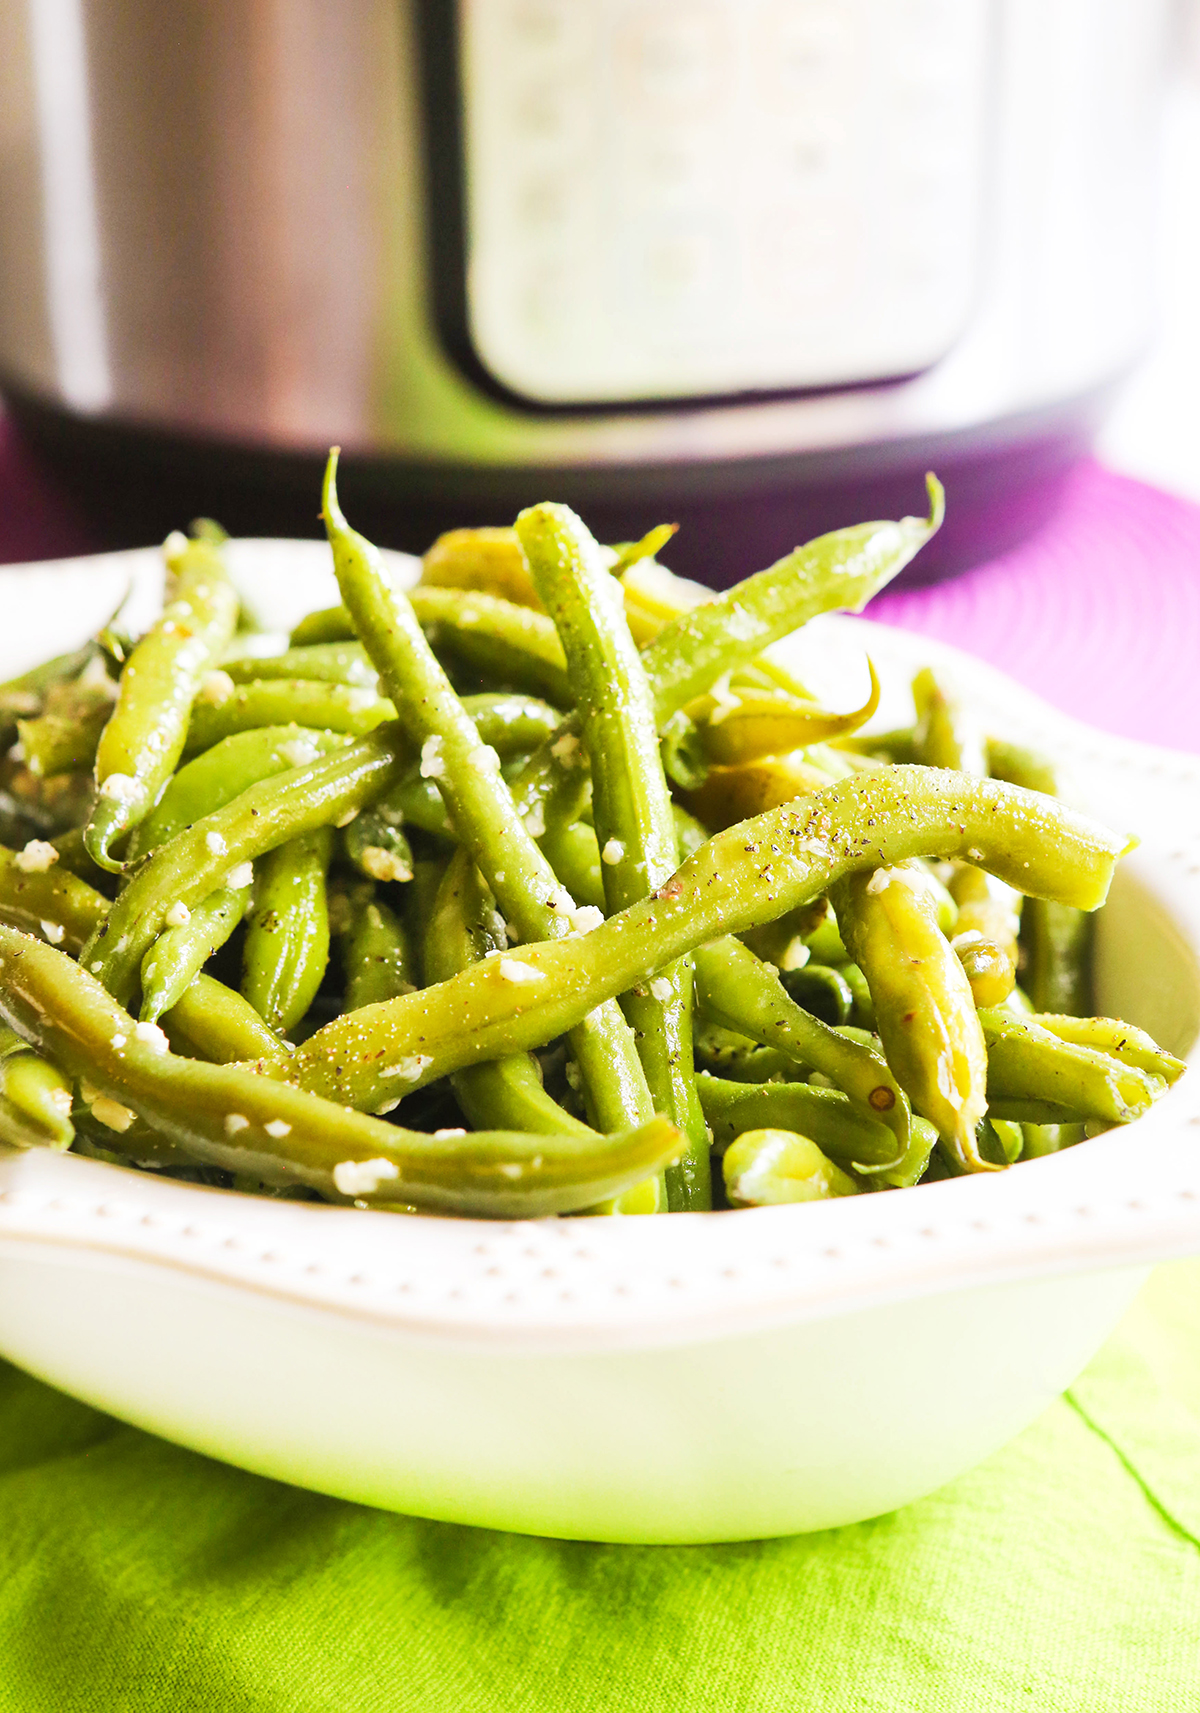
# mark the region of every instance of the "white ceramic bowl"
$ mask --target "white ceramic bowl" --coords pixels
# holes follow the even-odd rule
[[[0,1351],[35,1374],[130,1422],[249,1469],[377,1506],[506,1529],[608,1541],[706,1542],[818,1529],[879,1514],[927,1493],[1001,1446],[1070,1382],[1112,1327],[1152,1261],[1200,1250],[1200,1076],[1193,1071],[1138,1124],[1004,1174],[822,1204],[672,1218],[491,1223],[405,1217],[238,1197],[43,1151],[0,1156]],[[1076,799],[1145,842],[1121,869],[1098,928],[1098,1005],[1146,1027],[1176,1052],[1191,1052],[1200,1026],[1200,760],[1110,739],[1068,721],[981,664],[926,640],[849,619],[812,626],[805,645],[812,671],[870,648],[895,709],[914,666],[929,660],[956,682],[994,729],[1036,740],[1060,758]],[[0,572],[0,602],[20,619],[5,639],[4,674],[89,632],[134,572],[141,602],[153,603],[156,555],[132,554]],[[326,555],[319,546],[234,543],[235,571],[276,623],[331,597]]]

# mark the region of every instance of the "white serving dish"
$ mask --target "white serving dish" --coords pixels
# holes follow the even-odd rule
[[[0,1154],[0,1352],[37,1375],[132,1423],[248,1469],[362,1502],[436,1518],[573,1538],[654,1543],[729,1540],[824,1528],[883,1513],[931,1491],[1000,1447],[1070,1382],[1110,1330],[1153,1261],[1200,1250],[1200,1076],[1193,1071],[1137,1125],[1003,1174],[824,1204],[673,1218],[503,1223],[411,1218],[222,1194],[51,1152]],[[1200,760],[1108,738],[1066,719],[983,664],[916,636],[841,618],[809,628],[810,668],[870,648],[896,713],[912,668],[929,661],[953,679],[995,729],[1036,740],[1061,760],[1077,800],[1145,842],[1121,868],[1098,932],[1098,1002],[1193,1057],[1200,1026]],[[156,554],[136,553],[0,571],[0,601],[17,619],[4,638],[0,673],[82,638],[108,612],[131,573],[149,604],[157,581]],[[332,597],[326,551],[315,544],[234,543],[235,572],[275,623]]]

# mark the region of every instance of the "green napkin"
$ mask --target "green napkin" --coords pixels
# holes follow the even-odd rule
[[[1115,1337],[1072,1390],[1012,1445],[938,1495],[883,1519],[815,1536],[733,1546],[660,1549],[558,1543],[384,1515],[245,1475],[136,1432],[0,1364],[0,1713],[377,1713],[718,1713],[1010,1713],[1177,1713],[1200,1704],[1200,1262],[1160,1269]]]

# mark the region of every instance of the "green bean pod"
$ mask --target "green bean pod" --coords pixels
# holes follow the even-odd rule
[[[1035,1012],[1083,1016],[1091,1009],[1090,956],[1092,925],[1080,911],[1053,900],[1028,900],[1023,911],[1022,945],[1027,957],[1021,978]]]
[[[744,1130],[783,1129],[810,1136],[825,1153],[865,1174],[894,1171],[896,1144],[894,1132],[876,1119],[865,1116],[859,1107],[840,1091],[796,1082],[743,1083],[701,1073],[696,1080],[702,1106],[713,1133],[714,1147],[722,1152]],[[913,1125],[922,1145],[912,1164],[918,1178],[936,1141],[936,1131],[926,1120],[914,1119]]]
[[[0,850],[0,921],[27,933],[36,933],[75,956],[103,921],[110,902],[83,880],[58,868],[39,874],[24,874],[13,866],[12,853]],[[283,1060],[286,1056],[281,1044],[242,997],[211,977],[199,974],[169,1012],[160,1021],[169,1034],[202,1056],[220,1062],[265,1059]]]
[[[458,1072],[451,1080],[456,1098],[469,1122],[475,1127],[596,1136],[596,1132],[570,1115],[545,1090],[536,1060],[526,1052]],[[503,924],[496,911],[495,900],[468,856],[461,848],[452,860],[441,883],[425,943],[425,972],[431,982],[446,979],[507,944]]]
[[[361,810],[342,832],[342,846],[347,861],[362,874],[380,882],[406,883],[413,878],[413,862],[411,846],[402,829],[402,811],[379,803]]]
[[[1053,796],[1058,794],[1057,772],[1052,762],[1038,751],[1001,739],[989,736],[985,745],[988,772],[994,777],[1019,786]]]
[[[675,619],[648,645],[643,657],[659,723],[709,689],[724,672],[751,661],[767,647],[797,629],[817,614],[834,610],[857,611],[895,577],[939,528],[944,514],[944,495],[935,477],[928,476],[929,519],[904,518],[898,522],[871,522],[832,532],[801,546],[772,566]]]
[[[825,740],[846,736],[870,719],[878,706],[881,690],[873,665],[868,659],[871,683],[868,699],[859,709],[840,715],[777,693],[740,694],[736,697],[705,697],[689,711],[697,723],[704,756],[710,765],[737,765],[791,752]]]
[[[1148,1033],[1118,1019],[1099,1016],[1083,1018],[1071,1015],[1036,1014],[1029,1017],[1029,1022],[1067,1042],[1100,1051],[1172,1084],[1182,1075],[1186,1067],[1184,1062],[1157,1044]]]
[[[831,895],[844,941],[868,982],[886,1059],[916,1111],[934,1123],[950,1158],[967,1170],[993,1169],[976,1147],[976,1129],[986,1109],[987,1059],[985,1045],[965,971],[937,924],[936,903],[917,875],[900,866],[847,877],[838,883]]]
[[[0,920],[27,933],[36,934],[76,955],[109,908],[109,903],[96,890],[57,861],[45,869],[24,869],[20,860],[23,854],[0,847]]]
[[[368,688],[326,682],[275,678],[262,678],[231,687],[212,700],[197,700],[193,708],[186,738],[185,754],[192,756],[207,750],[233,735],[259,728],[289,725],[361,737],[396,717],[391,703]]]
[[[525,946],[508,958],[491,958],[437,986],[327,1024],[297,1052],[296,1071],[309,1085],[366,1108],[388,1099],[397,1075],[419,1085],[459,1068],[544,1042],[571,1027],[601,1000],[648,979],[666,964],[723,933],[739,933],[819,898],[843,875],[924,857],[965,857],[1036,894],[1056,895],[1078,907],[1095,910],[1103,901],[1125,840],[1055,802],[1001,783],[932,769],[899,767],[855,777],[708,840],[649,900],[629,907],[591,931],[553,942]]]
[[[1104,1120],[1114,1124],[1127,1123],[1142,1115],[1167,1086],[1163,1077],[1102,1051],[1059,1038],[1032,1018],[1020,1018],[1006,1010],[986,1009],[977,1013],[988,1047],[987,1083],[989,1111],[995,1111],[999,1103],[1021,1103],[1021,1111],[1030,1111],[1028,1103],[1044,1103],[1050,1110],[1049,1123],[1059,1116]]]
[[[411,590],[408,597],[414,615],[433,648],[496,683],[541,697],[560,707],[570,707],[573,698],[560,643],[551,621],[543,614],[501,598],[477,591],[467,596],[454,589],[419,586]]]
[[[608,574],[597,543],[569,507],[547,503],[522,511],[515,527],[536,589],[560,636],[574,687],[582,741],[591,765],[596,838],[606,855],[601,864],[601,877],[609,912],[640,900],[668,878],[678,864],[678,843],[669,790],[659,753],[653,706],[640,656],[624,618],[620,588]],[[667,1186],[672,1204],[686,1210],[712,1206],[707,1132],[694,1085],[691,966],[685,958],[663,970],[647,988],[637,987],[623,997],[623,1009],[633,1029],[654,1107],[670,1118],[689,1138],[689,1155]]]
[[[342,940],[341,952],[345,979],[344,1009],[351,1010],[415,991],[417,971],[407,931],[401,918],[380,899],[370,899],[356,914]]]
[[[148,950],[142,962],[140,976],[142,995],[140,1019],[155,1022],[176,1004],[208,959],[223,946],[243,919],[252,892],[251,879],[248,875],[243,884],[221,886],[191,910],[180,909],[181,922],[167,927]]]
[[[519,814],[493,747],[481,744],[478,730],[459,700],[424,637],[413,608],[384,576],[377,548],[348,527],[336,500],[336,450],[328,460],[323,491],[323,510],[340,590],[412,740],[421,747],[421,773],[437,782],[457,837],[480,869],[506,917],[522,939],[544,939],[570,932],[576,909]],[[588,1091],[589,1110],[600,1130],[611,1131],[649,1118],[653,1108],[631,1033],[618,1006],[604,1003],[595,1017],[579,1018],[571,1043]],[[517,608],[531,621],[542,616]]]
[[[465,666],[513,688],[546,697],[561,706],[569,706],[571,698],[561,647],[552,623],[543,614],[513,600],[476,589],[467,600],[457,588],[421,584],[408,593],[415,614],[431,644]],[[352,616],[343,604],[310,614],[292,632],[289,641],[293,647],[353,640],[357,634]]]
[[[242,993],[267,1024],[280,1034],[287,1034],[307,1013],[322,981],[328,961],[330,938],[325,881],[333,849],[333,831],[327,826],[308,831],[278,846],[260,862],[256,879],[254,907],[247,924],[243,953]]]
[[[352,640],[289,648],[273,655],[249,655],[224,660],[220,668],[236,684],[276,679],[322,682],[367,688],[375,692],[378,684],[378,676],[362,644]]]
[[[552,824],[539,841],[557,876],[580,904],[606,910],[606,901],[602,873],[602,862],[594,827],[580,821],[565,824]]]
[[[96,643],[89,641],[77,650],[53,658],[23,673],[0,684],[0,733],[11,734],[18,718],[36,716],[42,711],[48,692],[56,685],[78,677],[97,655]]]
[[[797,1004],[786,991],[777,974],[734,937],[726,935],[699,948],[695,954],[698,998],[704,1013],[727,1028],[758,1041],[770,1049],[787,1053],[796,1062],[823,1074],[852,1100],[861,1114],[886,1126],[893,1135],[892,1167],[899,1169],[910,1143],[911,1113],[907,1096],[881,1054],[831,1028]]]
[[[313,611],[302,618],[289,634],[289,646],[293,648],[357,640],[353,623],[347,610],[340,602],[331,606]]]
[[[71,1121],[72,1093],[70,1084],[57,1067],[30,1050],[18,1036],[14,1041],[11,1032],[6,1030],[7,1041],[0,1062],[0,1098],[20,1122],[25,1140],[14,1145],[28,1146],[39,1145],[62,1151],[70,1147],[74,1137],[74,1127]],[[17,1135],[15,1127],[9,1124],[9,1137]]]
[[[271,1185],[305,1184],[328,1198],[362,1205],[412,1204],[439,1212],[501,1218],[538,1217],[577,1210],[623,1190],[663,1167],[678,1155],[684,1140],[668,1122],[656,1119],[630,1133],[594,1140],[486,1132],[447,1137],[415,1132],[354,1112],[238,1066],[208,1064],[178,1057],[137,1036],[135,1022],[88,973],[70,959],[12,929],[0,926],[0,1017],[74,1075],[85,1078],[115,1105],[123,1106],[200,1162],[249,1175]]]
[[[858,1193],[858,1184],[824,1155],[810,1138],[780,1129],[758,1129],[741,1134],[727,1149],[723,1162],[726,1196],[733,1207],[767,1206],[829,1199]]]
[[[142,856],[166,842],[181,830],[230,803],[244,791],[263,780],[344,749],[352,741],[348,735],[289,724],[246,730],[225,738],[179,768],[148,818],[130,835],[130,856]]]
[[[858,610],[892,579],[941,525],[945,499],[936,477],[928,477],[931,511],[928,520],[912,519],[856,526],[820,537],[721,595],[691,607],[663,626],[643,650],[642,659],[660,733],[675,713],[706,692],[724,674],[752,664],[766,647],[803,626],[816,614],[836,610]],[[526,813],[535,799],[570,789],[573,753],[566,745],[580,730],[578,715],[566,719],[554,739],[534,754],[525,775],[514,782],[514,793]],[[787,802],[805,786],[786,789],[777,778],[774,792],[742,806],[724,824]],[[810,777],[814,790],[828,782],[828,775],[815,770]],[[576,819],[579,811],[578,798],[565,819]]]
[[[133,651],[122,672],[117,702],[100,738],[94,767],[98,794],[84,833],[88,851],[98,866],[117,873],[122,866],[110,856],[112,843],[147,815],[170,778],[183,750],[191,709],[203,679],[230,642],[237,621],[238,599],[226,575],[221,543],[208,533],[167,552],[168,572],[174,579],[174,591],[161,617]]]
[[[196,976],[171,1009],[158,1020],[175,1050],[186,1049],[187,1053],[219,1064],[257,1062],[281,1070],[290,1062],[289,1046],[274,1033],[241,994],[202,972]]]
[[[917,715],[913,744],[915,758],[926,765],[980,774],[987,772],[982,736],[969,712],[947,693],[932,670],[926,666],[917,673],[912,686]]]
[[[451,530],[439,536],[423,556],[421,586],[486,593],[540,612],[541,604],[530,577],[515,531],[510,527],[486,526]]]
[[[791,1055],[767,1047],[749,1037],[715,1023],[700,1010],[694,1023],[694,1050],[697,1069],[740,1083],[760,1084],[773,1079],[806,1074]]]
[[[35,776],[47,778],[70,772],[90,770],[94,763],[100,738],[111,712],[111,702],[97,701],[91,708],[74,716],[55,713],[45,713],[33,719],[21,720],[17,723],[18,737],[26,766]]]
[[[306,833],[343,822],[386,791],[406,766],[411,754],[401,732],[389,726],[317,762],[266,778],[240,793],[234,800],[182,830],[156,851],[135,875],[81,952],[81,963],[121,1001],[131,998],[145,952],[165,926],[166,912],[178,901],[191,910],[221,884],[230,870]]]

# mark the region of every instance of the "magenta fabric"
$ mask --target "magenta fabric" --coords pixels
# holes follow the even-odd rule
[[[884,594],[868,608],[872,618],[935,637],[981,656],[1065,711],[1108,732],[1181,749],[1200,751],[1200,507],[1089,462],[1075,471],[1062,509],[1046,528],[1015,551],[942,584]]]

